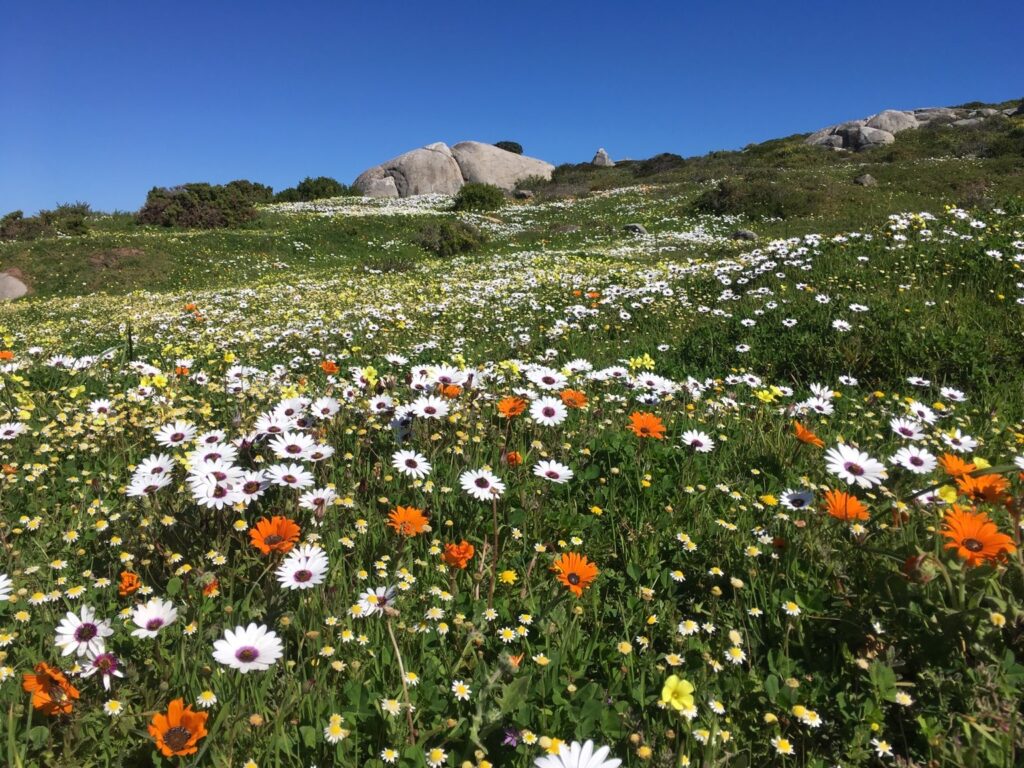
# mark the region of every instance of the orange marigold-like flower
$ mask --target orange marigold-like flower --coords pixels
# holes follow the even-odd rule
[[[630,423],[628,427],[635,435],[642,438],[663,439],[665,434],[665,427],[661,419],[653,413],[635,412],[630,415]]]
[[[473,545],[463,540],[458,544],[450,543],[445,546],[442,558],[445,564],[458,569],[465,569],[475,553],[475,549]]]
[[[182,756],[194,754],[198,751],[197,742],[207,735],[206,724],[208,713],[192,711],[191,706],[185,707],[183,699],[179,698],[170,702],[166,714],[155,713],[148,727],[148,731],[162,755],[166,757]]]
[[[428,524],[428,520],[420,508],[399,506],[389,513],[389,521],[387,525],[403,536],[412,537],[422,533]]]
[[[594,563],[590,562],[586,556],[573,553],[564,553],[555,560],[551,568],[557,575],[558,579],[577,597],[581,597],[584,589],[588,587],[600,573]]]
[[[869,519],[867,508],[854,496],[838,490],[830,490],[825,493],[826,506],[830,516],[843,521],[861,520],[861,521]]]
[[[300,528],[295,522],[286,517],[274,515],[271,519],[261,518],[250,532],[251,545],[266,555],[274,552],[286,553],[292,549],[299,538]]]
[[[176,366],[175,369],[175,374],[181,376],[188,376],[190,372],[190,368],[186,366]]]
[[[559,394],[562,401],[567,407],[579,409],[584,407],[588,404],[588,399],[584,392],[571,389],[566,389]]]
[[[442,396],[448,399],[455,399],[463,392],[462,387],[452,384],[440,385],[440,392]]]
[[[1004,501],[1010,486],[1009,481],[1001,475],[995,474],[989,474],[976,477],[968,475],[963,475],[956,477],[956,483],[961,493],[975,502],[981,502],[998,503]]]
[[[133,594],[141,588],[142,584],[140,577],[136,573],[128,571],[121,571],[118,592],[121,597],[125,597]]]
[[[969,474],[977,469],[976,465],[966,462],[955,454],[945,453],[939,460],[945,472],[952,477],[956,478]]]
[[[202,587],[202,593],[204,597],[211,598],[218,596],[220,593],[220,588],[219,581],[217,578],[213,578]]]
[[[820,438],[812,431],[808,429],[798,421],[794,421],[793,424],[796,438],[801,442],[820,448],[824,447],[824,441]]]
[[[523,462],[523,458],[520,452],[516,451],[508,451],[502,456],[506,464],[511,467],[519,467]]]
[[[10,350],[0,350],[0,360],[4,361],[8,361],[14,359],[14,352]]]
[[[527,405],[526,401],[522,398],[514,396],[506,396],[501,399],[497,406],[500,415],[506,418],[512,418],[522,414],[525,410]]]
[[[1016,548],[1010,536],[999,532],[995,524],[985,513],[972,510],[965,510],[954,504],[951,511],[947,512],[943,522],[944,526],[940,533],[949,540],[944,547],[948,549],[955,549],[957,554],[969,566],[998,562],[1008,553],[1015,552]]]
[[[64,674],[58,669],[50,666],[44,662],[36,664],[34,674],[30,673],[23,674],[22,686],[24,691],[32,694],[32,704],[34,708],[50,716],[71,713],[73,706],[73,702],[79,698],[79,691],[69,683]]]
[[[326,360],[321,363],[320,367],[324,373],[329,375],[333,375],[338,373],[340,369],[336,362],[328,360]]]

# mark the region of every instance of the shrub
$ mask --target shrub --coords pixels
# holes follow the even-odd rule
[[[637,163],[631,168],[636,177],[646,177],[683,167],[685,160],[681,156],[671,153],[662,153]]]
[[[89,230],[86,219],[91,212],[90,206],[85,203],[78,202],[59,204],[54,210],[42,210],[35,216],[25,217],[23,211],[17,210],[6,214],[0,221],[0,240],[31,240],[41,237],[61,235],[70,236],[87,234]]]
[[[276,202],[301,202],[345,196],[359,195],[360,193],[352,187],[345,185],[330,177],[321,176],[315,178],[307,177],[295,187],[283,190],[273,197]]]
[[[764,177],[747,177],[740,179],[725,179],[714,188],[704,192],[691,204],[694,212],[721,215],[743,215],[749,218],[786,218],[808,215],[819,211],[825,198],[819,190],[800,187],[786,181],[776,182]]]
[[[137,215],[138,223],[168,227],[175,226],[189,228],[219,228],[239,226],[252,220],[256,215],[254,204],[239,186],[225,185],[211,185],[207,183],[192,183],[174,187],[154,187],[149,193],[145,204]]]
[[[274,196],[273,189],[269,186],[246,180],[236,180],[229,183],[225,186],[236,189],[239,192],[247,199],[254,204],[267,203],[271,202]]]
[[[437,256],[446,258],[455,255],[472,251],[484,244],[485,239],[482,233],[476,228],[466,223],[455,220],[443,220],[431,222],[422,226],[414,239],[415,243]]]
[[[494,146],[509,152],[520,155],[523,154],[523,146],[517,142],[511,141],[498,141]]]
[[[493,185],[477,183],[467,183],[460,190],[454,200],[453,210],[460,211],[493,211],[501,207],[505,201],[505,194],[501,189]]]

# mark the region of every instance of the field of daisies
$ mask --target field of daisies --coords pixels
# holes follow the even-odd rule
[[[0,308],[0,763],[10,766],[425,766],[611,768],[618,766],[1015,766],[1024,759],[1019,707],[1024,691],[1024,526],[1024,216],[1008,210],[897,213],[881,228],[729,245],[730,221],[661,219],[656,235],[610,237],[376,270],[352,265],[329,274],[291,271],[215,290],[31,299]],[[499,220],[475,218],[499,240],[534,215],[570,215],[557,205],[519,207]],[[352,217],[358,201],[279,209],[276,217]],[[358,216],[450,216],[421,201]],[[643,193],[606,197],[629,216],[645,210]]]

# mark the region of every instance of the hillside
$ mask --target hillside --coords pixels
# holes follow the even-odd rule
[[[0,306],[0,704],[0,763],[27,768],[174,765],[531,766],[573,740],[592,740],[625,766],[1019,765],[1024,746],[1018,711],[1024,692],[1024,397],[1024,117],[998,117],[977,126],[905,130],[890,145],[854,154],[805,145],[806,134],[706,156],[564,167],[492,212],[453,212],[450,197],[352,198],[260,205],[255,220],[235,229],[189,230],[137,225],[129,214],[87,217],[88,234],[0,243],[0,267],[21,269],[33,293]]]

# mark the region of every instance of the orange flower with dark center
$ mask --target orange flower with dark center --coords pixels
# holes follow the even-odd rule
[[[122,571],[120,574],[120,580],[118,590],[119,595],[123,597],[128,596],[133,594],[141,588],[142,584],[140,577],[135,573],[128,571]]]
[[[946,453],[939,460],[942,467],[945,472],[952,477],[957,478],[969,474],[977,469],[976,465],[966,462],[954,454]]]
[[[387,525],[403,536],[412,537],[422,533],[428,524],[428,520],[420,508],[399,506],[389,513],[389,521]]]
[[[35,665],[35,674],[27,673],[23,674],[22,686],[24,691],[32,694],[32,704],[34,708],[40,710],[45,714],[51,716],[71,713],[73,706],[73,701],[79,699],[79,691],[69,683],[67,679],[59,669],[51,667],[43,661]]]
[[[183,310],[187,312],[195,312],[197,309],[197,304],[192,302],[184,304]]]
[[[455,399],[462,393],[462,389],[460,386],[452,384],[440,385],[440,392],[442,396],[448,399]]]
[[[13,351],[9,350],[0,350],[0,360],[4,361],[8,361],[14,359],[14,355]]]
[[[516,451],[510,451],[505,453],[503,457],[507,465],[511,467],[515,467],[520,466],[523,462],[523,458],[520,452]]]
[[[320,366],[323,372],[329,375],[333,375],[338,373],[340,369],[338,365],[334,361],[324,360]]]
[[[559,394],[562,401],[567,407],[579,409],[584,407],[588,404],[588,399],[584,393],[580,391],[571,389],[566,389]]]
[[[803,426],[800,422],[794,420],[793,424],[796,438],[801,442],[820,448],[824,447],[824,441],[820,438],[812,431]]]
[[[445,564],[458,569],[465,569],[475,553],[475,549],[473,545],[463,540],[458,544],[450,543],[445,546],[442,558]]]
[[[972,510],[964,510],[954,504],[951,511],[946,514],[941,535],[949,540],[944,547],[948,549],[955,549],[958,555],[969,566],[998,562],[1008,553],[1015,552],[1016,548],[1010,536],[999,532],[994,522],[983,512],[978,513]]]
[[[642,438],[663,439],[665,432],[665,426],[659,417],[651,413],[639,412],[635,412],[630,415],[630,423],[628,427],[635,435]]]
[[[181,376],[187,376],[190,372],[190,368],[186,366],[177,366],[175,369],[175,374]]]
[[[208,716],[207,712],[194,712],[190,706],[185,707],[183,699],[179,698],[169,702],[167,713],[155,713],[147,729],[163,756],[170,757],[194,754],[198,751],[197,742],[208,734],[205,726]]]
[[[261,518],[254,529],[250,530],[251,545],[266,555],[272,552],[285,553],[291,550],[299,538],[300,528],[295,522],[286,517],[274,515],[271,519]]]
[[[588,560],[586,556],[573,553],[564,553],[557,558],[550,569],[557,574],[558,579],[577,597],[581,597],[584,589],[592,583],[599,573],[595,565]]]
[[[500,415],[506,418],[512,418],[522,414],[525,410],[527,405],[526,401],[522,398],[513,396],[506,396],[500,400],[497,407]]]
[[[867,508],[854,496],[838,490],[830,490],[825,493],[826,507],[830,516],[843,521],[859,520],[861,521],[869,519]]]
[[[961,493],[975,502],[981,502],[998,503],[1004,500],[1010,485],[1006,478],[997,474],[990,474],[977,477],[966,475],[957,476],[956,483]]]

